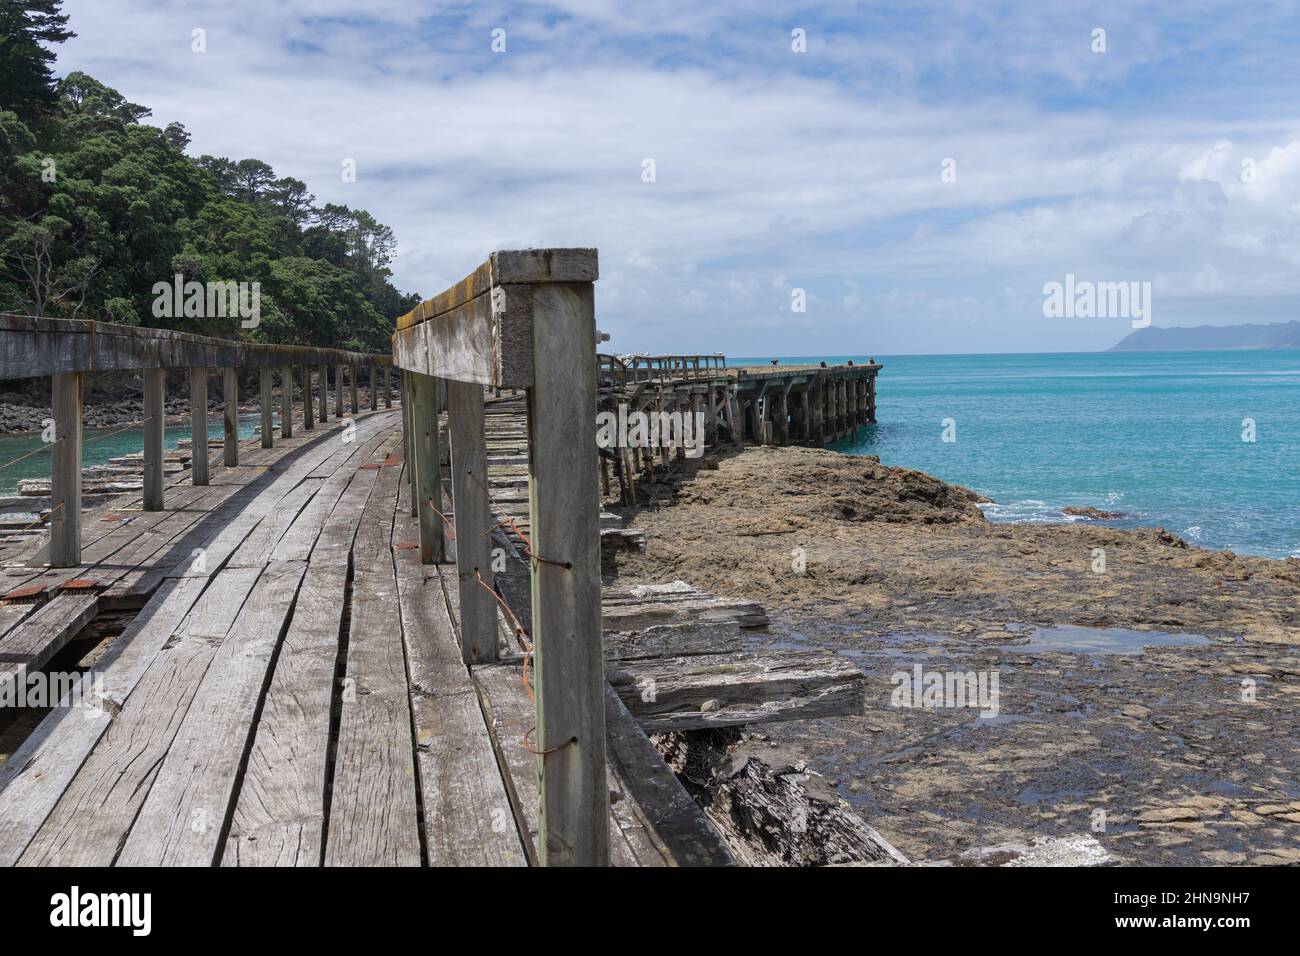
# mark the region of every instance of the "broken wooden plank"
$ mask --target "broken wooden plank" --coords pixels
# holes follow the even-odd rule
[[[742,649],[742,638],[739,624],[729,621],[720,623],[702,622],[655,625],[640,631],[605,631],[603,635],[604,656],[607,662],[625,660],[629,661],[652,658],[735,653]]]
[[[625,661],[609,668],[608,680],[647,732],[697,729],[862,713],[865,690],[865,675],[848,659],[829,652],[811,651],[775,651],[759,654],[727,654]]]
[[[632,798],[629,802],[655,839],[678,866],[734,866],[735,860],[719,832],[689,794],[625,706],[613,687],[605,686],[606,721],[609,761],[616,775]]]
[[[754,601],[722,598],[704,598],[673,601],[650,600],[644,603],[612,603],[602,608],[602,628],[607,631],[619,631],[638,630],[661,624],[683,623],[690,621],[705,623],[721,623],[732,622],[747,628],[767,626],[768,618],[764,605]]]
[[[181,624],[172,632],[19,860],[19,865],[59,865],[104,866],[113,864],[219,644],[224,640],[257,580],[258,569],[232,569],[216,576]]]
[[[97,695],[83,701],[80,707],[60,706],[49,713],[6,763],[0,766],[0,866],[12,866],[31,840],[140,679],[141,675],[199,598],[207,582],[192,579],[164,584],[93,667]]]

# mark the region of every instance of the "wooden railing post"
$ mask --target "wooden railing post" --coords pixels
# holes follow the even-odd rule
[[[328,365],[319,363],[317,372],[318,376],[318,381],[319,421],[324,425],[328,420]]]
[[[410,489],[410,515],[414,517],[418,516],[420,503],[416,455],[414,439],[414,426],[411,411],[411,387],[409,379],[410,373],[400,369],[399,374],[405,461]]]
[[[205,486],[209,484],[208,411],[207,405],[208,387],[208,369],[204,367],[192,367],[190,371],[191,423],[191,483],[196,486]]]
[[[226,367],[223,371],[224,427],[223,462],[226,467],[234,467],[238,465],[238,369]]]
[[[355,364],[348,366],[348,372],[350,395],[350,408],[351,414],[355,415],[359,412],[358,397],[358,368]]]
[[[392,408],[392,391],[391,386],[392,370],[390,366],[382,366],[382,380],[385,408]]]
[[[162,511],[164,506],[164,468],[163,455],[165,370],[161,368],[147,368],[143,370],[144,388],[144,409],[145,415],[143,449],[143,510],[148,511]]]
[[[344,396],[343,392],[344,382],[344,377],[343,372],[344,366],[340,363],[336,363],[335,368],[335,417],[339,419],[343,418],[344,414]]]
[[[259,372],[261,427],[261,448],[268,449],[273,448],[272,387],[272,369],[268,366],[261,366]]]
[[[372,411],[378,409],[379,395],[378,397],[377,384],[376,365],[372,362],[369,366],[370,407]]]
[[[406,409],[410,420],[412,492],[419,520],[421,563],[439,563],[445,560],[445,535],[443,514],[441,455],[435,378],[417,373],[407,373]],[[484,577],[488,575],[489,564],[483,568]]]
[[[62,373],[52,376],[52,411],[55,443],[52,449],[50,539],[48,558],[50,566],[56,568],[77,567],[81,562],[82,425],[82,375],[78,373]]]
[[[484,585],[492,586],[491,551],[491,518],[486,469],[486,443],[483,387],[478,384],[447,380],[444,384],[447,398],[451,453],[452,487],[463,658],[469,664],[498,659],[497,612],[493,595]],[[428,470],[424,458],[425,448],[436,453],[436,445],[429,445],[418,428],[416,434],[421,444],[416,453],[422,473]],[[418,416],[424,402],[420,401],[412,410]],[[435,417],[432,428],[438,427]]]
[[[604,680],[601,628],[600,542],[596,451],[592,423],[596,407],[594,290],[591,282],[538,284],[533,287],[533,386],[529,391],[529,481],[532,559],[533,638],[536,694],[536,744],[541,782],[539,824],[542,865],[606,865],[608,861],[610,800],[605,767]]]
[[[282,383],[281,390],[281,437],[286,438],[291,438],[293,429],[293,377],[291,365],[284,365],[281,370]]]
[[[314,430],[313,396],[312,391],[310,365],[304,363],[301,368],[302,378],[303,409],[304,419],[304,431]]]

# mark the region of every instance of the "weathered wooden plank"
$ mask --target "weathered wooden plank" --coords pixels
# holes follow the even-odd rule
[[[594,299],[591,283],[540,285],[533,290],[535,383],[529,393],[529,451],[534,655],[537,675],[537,749],[547,754],[540,759],[542,782],[540,813],[542,865],[603,865],[608,862],[607,809],[601,629],[600,556],[596,447],[591,435],[591,410],[596,407],[596,377]],[[462,503],[455,498],[458,517]]]
[[[285,630],[305,568],[300,562],[270,565],[262,571],[246,603],[213,658],[159,768],[116,863],[127,866],[211,865],[218,860],[221,836],[232,809],[238,769],[247,752],[270,662]]]
[[[417,787],[411,717],[394,565],[390,546],[400,469],[382,469],[361,520],[354,549],[354,575],[345,685],[342,703],[325,854],[325,865],[383,865],[418,866],[421,862],[416,791]]]
[[[760,654],[729,654],[623,661],[609,669],[609,681],[646,732],[696,729],[862,713],[866,677],[849,659],[827,652],[803,651],[776,651]]]
[[[221,862],[226,866],[320,866],[323,838],[326,769],[334,679],[347,574],[345,565],[309,565],[301,586],[295,611],[281,648],[257,728]],[[356,488],[367,492],[372,481],[358,476]]]
[[[97,599],[94,593],[69,592],[58,594],[44,605],[35,610],[0,640],[0,694],[4,693],[12,683],[25,680],[27,674],[40,668],[93,618],[97,608]]]
[[[730,751],[728,734],[673,734],[657,737],[657,747],[676,771],[708,795],[707,812],[742,865],[768,866],[887,865],[908,864],[908,859],[871,827],[827,783],[803,767],[770,765],[749,752],[741,759]]]
[[[112,865],[213,657],[240,612],[256,580],[259,569],[234,569],[218,574],[185,619],[167,639],[20,859],[18,865]]]
[[[388,363],[388,356],[299,346],[264,345],[250,342],[211,338],[178,331],[130,326],[121,324],[0,314],[0,379],[42,377],[63,373],[160,368],[281,366],[290,363],[338,361],[358,362],[374,360]]]
[[[527,861],[476,692],[463,658],[449,613],[439,569],[423,567],[408,550],[396,554],[398,591],[407,657],[428,861],[431,866],[521,866]]]
[[[461,306],[478,296],[487,293],[494,284],[561,282],[594,282],[598,277],[598,258],[596,249],[578,248],[557,249],[505,250],[495,252],[470,275],[442,293],[422,303],[409,313],[398,318],[396,324],[399,330],[433,319]]]
[[[736,622],[708,623],[696,623],[656,625],[643,630],[626,632],[606,631],[603,635],[604,658],[607,662],[625,660],[731,653],[739,652],[742,648],[741,628]]]
[[[140,677],[199,598],[207,582],[197,579],[167,582],[116,639],[92,670],[99,681],[99,698],[86,700],[81,707],[61,706],[51,711],[6,763],[0,766],[0,866],[12,866],[18,859],[137,684]]]
[[[394,361],[401,368],[429,376],[482,385],[496,385],[495,377],[493,313],[490,295],[485,294],[472,299],[450,312],[436,318],[396,332],[393,338]]]
[[[324,479],[305,479],[277,502],[270,514],[262,519],[243,540],[228,562],[229,567],[257,567],[269,562],[272,554],[283,538],[324,483]]]
[[[612,603],[602,609],[603,629],[617,631],[642,630],[656,625],[693,622],[706,623],[734,623],[747,628],[765,626],[768,621],[766,610],[760,603],[742,599],[704,598],[683,600],[656,600],[645,603]]]
[[[345,591],[348,577],[347,552],[375,482],[376,470],[344,468],[339,474],[351,477],[346,489],[331,508],[302,583],[292,619],[277,659],[254,739],[222,859],[224,866],[315,866],[321,863],[324,833],[327,750]]]
[[[687,791],[629,712],[616,692],[607,684],[605,688],[605,698],[608,753],[612,769],[631,798],[629,804],[670,858],[672,864],[680,866],[727,866],[735,864],[735,860],[719,832]]]

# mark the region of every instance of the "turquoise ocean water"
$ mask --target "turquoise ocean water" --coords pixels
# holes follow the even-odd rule
[[[1236,351],[1228,352],[1101,353],[875,357],[885,365],[878,382],[877,425],[862,429],[856,439],[832,446],[845,453],[878,455],[885,464],[910,467],[971,487],[997,502],[985,510],[992,520],[1065,521],[1061,507],[1078,504],[1126,514],[1112,525],[1126,527],[1159,525],[1201,546],[1276,557],[1300,556],[1300,351]],[[867,361],[861,356],[784,357],[782,364],[854,361]],[[954,419],[956,442],[943,442],[944,419]],[[1255,421],[1256,441],[1242,441],[1245,418]],[[769,359],[728,358],[729,364],[768,364]]]
[[[14,495],[19,479],[48,478],[50,473],[50,453],[43,450],[20,461],[22,456],[46,447],[38,435],[0,436],[0,467],[0,482],[0,496]],[[106,463],[112,458],[140,452],[143,446],[143,428],[132,428],[115,433],[115,429],[85,430],[83,437],[83,464],[87,466]],[[166,427],[164,434],[164,448],[174,450],[181,438],[190,438],[190,425]],[[239,433],[242,440],[253,436],[260,420],[255,414],[240,417]],[[221,440],[224,436],[224,425],[220,416],[209,419],[209,440]]]

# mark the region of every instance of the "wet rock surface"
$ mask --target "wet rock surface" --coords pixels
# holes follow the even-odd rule
[[[893,844],[914,860],[987,863],[990,846],[1037,847],[1046,839],[1094,839],[1111,861],[1132,864],[1259,864],[1300,862],[1300,564],[1198,549],[1160,529],[1119,530],[1091,524],[1011,525],[986,523],[973,493],[914,472],[820,450],[756,448],[718,456],[718,468],[683,475],[658,491],[659,506],[628,511],[649,536],[645,554],[619,556],[619,572],[642,582],[679,578],[712,591],[762,599],[772,612],[773,624],[749,636],[754,647],[825,646],[854,659],[869,677],[863,716],[771,725],[748,748],[800,753]],[[924,674],[998,674],[996,716],[965,706],[897,706],[898,675],[912,676],[918,664]],[[1034,645],[1034,627],[1055,625],[1205,636],[1210,642],[1132,648],[1126,654],[1047,649]]]

